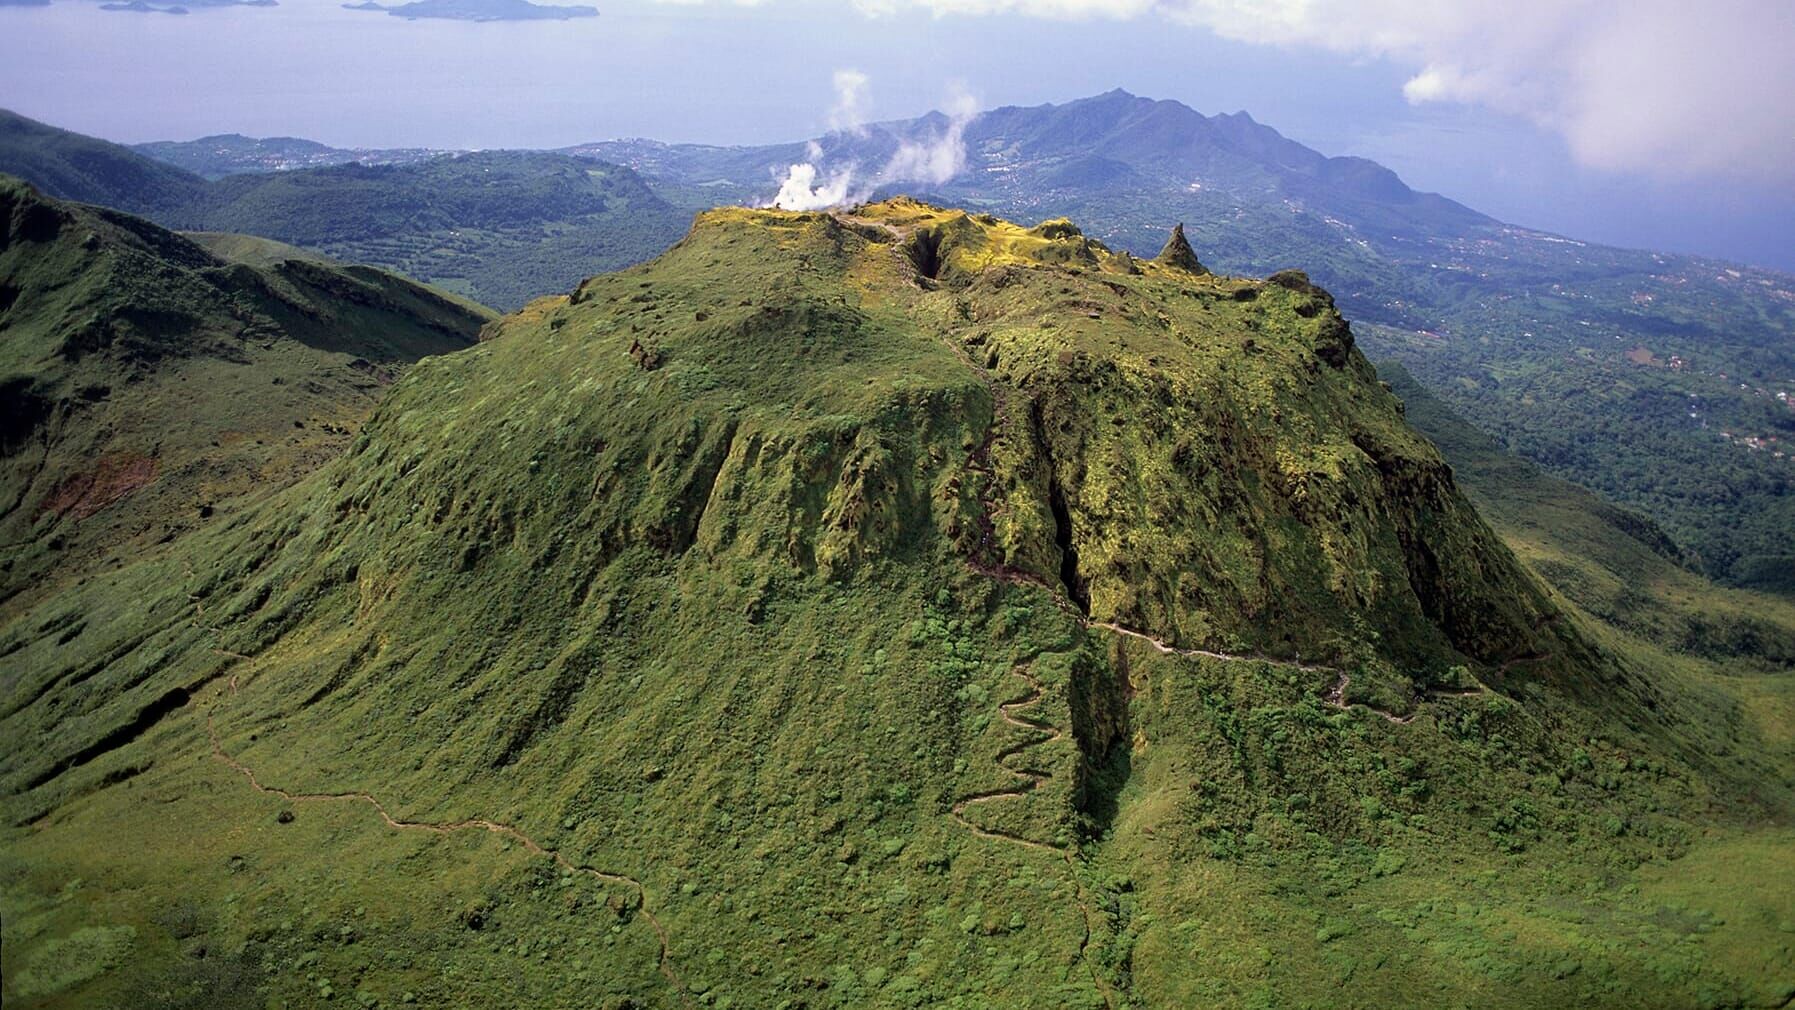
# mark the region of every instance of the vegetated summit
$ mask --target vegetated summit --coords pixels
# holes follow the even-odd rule
[[[394,387],[345,453],[277,497],[38,603],[0,628],[4,755],[8,997],[54,1005],[150,993],[454,1005],[761,1006],[1614,1005],[1776,997],[1789,963],[1765,940],[1791,899],[1755,886],[1783,852],[1756,827],[1789,811],[1778,773],[1721,696],[1649,680],[1554,599],[1490,532],[1366,362],[1327,293],[1292,271],[1261,281],[1213,276],[1179,237],[1154,261],[1111,251],[1062,219],[1031,228],[897,199],[836,214],[714,209],[662,258],[529,304],[472,349],[419,362]],[[1660,872],[1664,856],[1719,851],[1701,827],[1726,822],[1725,917],[1709,915]]]
[[[1795,458],[1784,450],[1795,424],[1795,279],[1784,273],[1672,254],[1604,247],[1494,220],[1441,196],[1413,190],[1387,168],[1361,158],[1325,156],[1240,113],[1207,116],[1183,104],[1115,91],[1061,104],[991,109],[962,124],[966,168],[933,188],[936,201],[1012,217],[1069,216],[1112,247],[1150,256],[1171,220],[1186,222],[1207,263],[1223,272],[1258,275],[1297,265],[1337,296],[1369,358],[1400,361],[1452,409],[1544,468],[1653,518],[1677,543],[1689,567],[1723,582],[1787,594],[1795,562]],[[743,148],[612,140],[551,152],[498,152],[418,163],[419,150],[349,151],[285,139],[221,138],[123,148],[0,112],[0,170],[22,175],[52,194],[146,214],[166,226],[256,233],[405,272],[505,309],[657,254],[684,232],[690,212],[722,202],[764,202],[792,163],[818,159],[807,142]],[[814,138],[823,170],[887,165],[904,145],[942,144],[951,130],[948,116],[932,114]],[[392,161],[396,167],[266,173],[267,168],[342,161]],[[256,172],[229,185],[211,185],[170,165],[210,175]],[[583,172],[564,155],[605,160]]]
[[[1225,272],[1259,274],[1298,265],[1337,296],[1372,360],[1399,360],[1454,410],[1543,467],[1657,519],[1707,574],[1722,581],[1786,592],[1795,569],[1795,459],[1785,451],[1795,426],[1795,276],[1692,256],[1608,247],[1498,221],[1438,195],[1414,191],[1385,166],[1360,158],[1324,156],[1242,113],[1208,116],[1180,103],[1114,92],[1060,104],[992,109],[965,124],[966,169],[933,189],[940,200],[1005,216],[1070,216],[1110,246],[1146,255],[1159,246],[1167,220],[1184,220],[1206,263]],[[771,196],[769,177],[811,157],[803,144],[733,148],[634,142],[593,143],[571,150],[630,165],[649,177],[682,183],[702,201]],[[901,144],[939,141],[946,122],[939,113],[818,138],[824,167],[884,165]]]

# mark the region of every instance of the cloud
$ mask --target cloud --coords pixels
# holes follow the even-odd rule
[[[777,194],[770,202],[771,206],[789,210],[814,210],[837,206],[850,202],[854,169],[849,166],[832,174],[818,183],[819,169],[811,162],[792,165]]]
[[[1795,4],[1784,0],[1455,0],[854,0],[858,9],[873,17],[918,10],[936,16],[1015,15],[1062,19],[1161,17],[1246,43],[1319,49],[1356,57],[1382,58],[1412,71],[1402,93],[1412,103],[1447,102],[1477,105],[1527,119],[1562,136],[1576,158],[1589,167],[1673,177],[1730,177],[1795,183]]]

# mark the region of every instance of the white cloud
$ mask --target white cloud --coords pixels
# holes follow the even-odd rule
[[[1410,102],[1463,102],[1526,118],[1563,136],[1577,160],[1592,167],[1676,176],[1723,176],[1795,183],[1795,3],[1785,0],[1331,0],[853,0],[864,14],[887,17],[910,9],[939,16],[1007,14],[1061,19],[1163,17],[1247,43],[1303,47],[1389,60],[1414,72],[1402,91]]]
[[[957,91],[948,104],[948,123],[938,135],[921,141],[909,140],[902,143],[880,174],[880,183],[919,182],[932,185],[945,183],[965,169],[966,151],[963,135],[965,128],[977,114],[977,102],[963,91]]]

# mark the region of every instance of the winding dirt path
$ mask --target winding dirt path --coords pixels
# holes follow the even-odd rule
[[[951,816],[973,833],[984,838],[1009,842],[1039,850],[1063,852],[1065,847],[1033,840],[1010,832],[981,827],[966,816],[966,811],[972,807],[1025,796],[1053,777],[1051,773],[1009,764],[1007,759],[1039,746],[1049,744],[1064,738],[1064,731],[1045,722],[1022,718],[1015,711],[1040,704],[1043,694],[1041,686],[1025,666],[1016,666],[1010,672],[1027,686],[1027,693],[1018,698],[998,704],[999,715],[1005,723],[1032,732],[1031,738],[1003,747],[991,760],[1018,779],[1014,785],[969,794],[955,803],[950,810]]]
[[[650,911],[646,886],[639,880],[629,875],[607,871],[573,861],[560,851],[543,845],[514,825],[483,818],[473,818],[443,822],[415,821],[396,817],[382,801],[370,793],[361,791],[318,793],[295,792],[262,783],[254,770],[225,750],[214,717],[213,705],[206,709],[206,726],[215,758],[243,776],[258,793],[278,797],[291,804],[332,803],[366,804],[374,810],[387,827],[400,831],[416,831],[439,835],[447,835],[465,831],[481,831],[498,835],[516,842],[532,855],[546,858],[565,871],[586,876],[605,883],[625,886],[635,893],[635,910],[648,924],[655,935],[659,946],[657,967],[687,1010],[694,1010],[695,1005],[690,992],[672,965],[669,934],[663,923]],[[234,673],[228,680],[228,693],[234,695],[238,688],[238,678]],[[238,655],[214,649],[219,653],[231,656]]]
[[[967,794],[950,807],[950,814],[959,824],[978,837],[1057,855],[1065,860],[1071,872],[1083,921],[1083,930],[1078,949],[1078,960],[1085,964],[1094,985],[1110,1009],[1115,1006],[1111,987],[1105,983],[1087,952],[1094,932],[1093,920],[1094,912],[1088,891],[1078,873],[1077,847],[1038,841],[1013,832],[982,827],[966,815],[971,807],[1025,797],[1054,776],[1049,772],[1010,764],[1008,760],[1029,750],[1064,739],[1065,731],[1047,722],[1019,715],[1019,711],[1041,704],[1045,692],[1026,664],[1011,668],[1011,674],[1023,682],[1027,689],[1023,695],[998,705],[999,717],[1007,724],[1030,732],[1030,738],[1003,747],[992,758],[993,762],[1016,778],[1016,784]]]

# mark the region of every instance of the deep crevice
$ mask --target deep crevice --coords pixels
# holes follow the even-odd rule
[[[1090,605],[1087,589],[1078,571],[1077,551],[1073,543],[1071,518],[1064,491],[1056,479],[1050,479],[1049,486],[1050,505],[1056,524],[1055,538],[1061,554],[1059,577],[1069,598],[1084,615],[1090,616]]]
[[[1102,839],[1113,826],[1120,810],[1120,794],[1132,775],[1130,685],[1126,648],[1119,641],[1111,650],[1110,662],[1091,663],[1082,658],[1076,663],[1068,688],[1074,738],[1080,754],[1074,793],[1074,805],[1080,814],[1086,838]]]
[[[1069,600],[1087,617],[1091,614],[1087,585],[1079,574],[1077,552],[1073,535],[1073,527],[1067,495],[1063,486],[1046,435],[1041,402],[1036,400],[1031,403],[1031,418],[1035,439],[1044,461],[1050,509],[1055,520],[1055,541],[1060,553],[1059,579]]]
[[[932,280],[938,279],[941,266],[940,254],[942,242],[942,234],[934,229],[920,228],[915,232],[904,249],[921,278]]]

